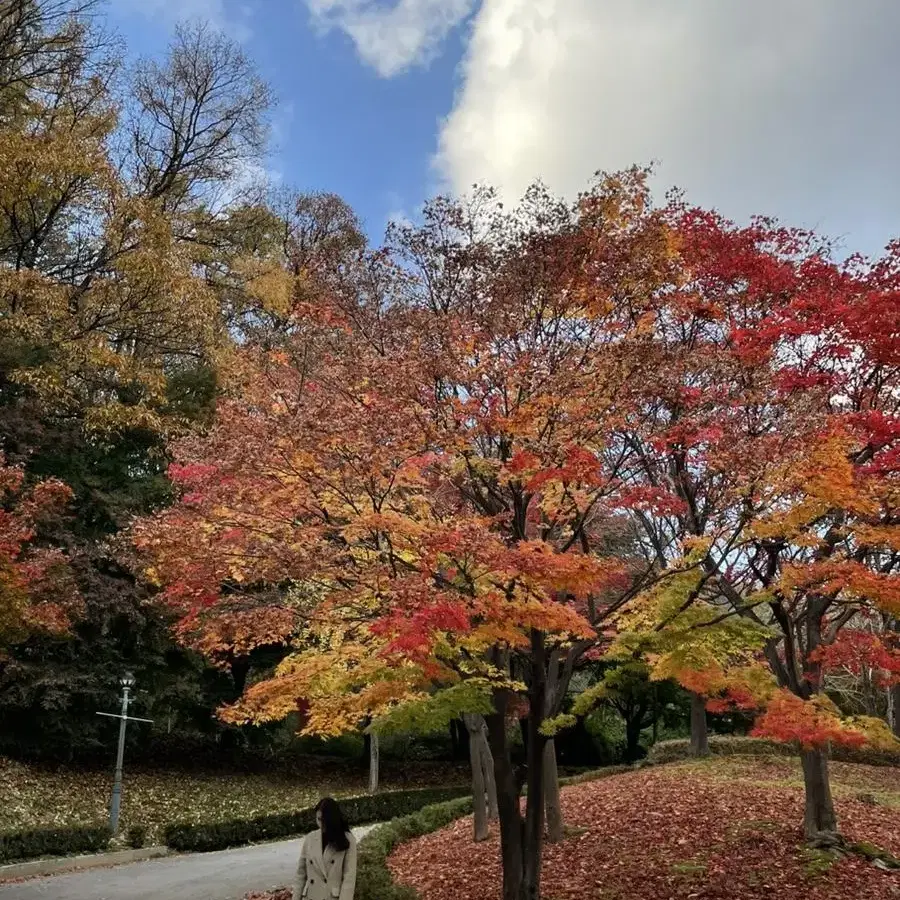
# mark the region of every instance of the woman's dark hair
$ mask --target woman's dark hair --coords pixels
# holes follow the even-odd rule
[[[346,851],[350,845],[346,834],[350,829],[337,802],[333,798],[327,797],[320,800],[316,807],[316,811],[322,814],[323,847],[330,845],[339,851]]]

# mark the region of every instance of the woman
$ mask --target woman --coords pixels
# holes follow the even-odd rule
[[[356,840],[352,834],[336,801],[330,797],[320,800],[316,808],[316,819],[319,829],[307,835],[303,841],[298,868],[293,900],[353,900],[356,880],[357,854]]]

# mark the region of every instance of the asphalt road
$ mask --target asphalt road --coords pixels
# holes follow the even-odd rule
[[[250,890],[261,890],[291,885],[300,849],[300,839],[259,845],[211,853],[168,857],[111,868],[69,873],[12,884],[0,884],[0,900],[240,900]],[[363,826],[352,830],[358,839],[375,826]]]

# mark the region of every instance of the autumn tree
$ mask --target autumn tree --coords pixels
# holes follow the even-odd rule
[[[780,684],[809,705],[800,707],[786,696],[778,700],[795,715],[810,708],[823,695],[825,658],[854,619],[895,613],[900,603],[898,489],[898,377],[900,373],[895,311],[898,299],[898,249],[896,245],[875,265],[855,259],[840,269],[825,269],[828,279],[818,296],[799,292],[774,318],[771,335],[785,381],[814,386],[815,412],[821,419],[817,431],[796,458],[791,471],[781,470],[774,484],[780,508],[765,511],[754,530],[752,573],[760,588],[775,594],[770,607],[781,634],[784,657],[772,661]],[[807,793],[806,834],[836,831],[825,756],[820,749],[805,749],[803,756]],[[770,714],[762,721],[761,730],[807,740],[804,723]],[[854,740],[852,730],[833,739]],[[821,278],[813,262],[811,275]]]
[[[5,649],[31,631],[66,632],[79,609],[79,597],[64,554],[46,542],[47,534],[65,513],[72,493],[61,482],[48,480],[27,487],[22,469],[9,464],[0,456],[0,673],[7,660]]]
[[[87,464],[96,466],[112,441],[143,442],[146,463],[163,448],[158,438],[177,423],[179,410],[173,407],[169,380],[208,367],[217,336],[217,296],[195,273],[194,248],[186,221],[209,207],[209,194],[237,176],[236,167],[258,154],[266,97],[235,48],[205,32],[180,31],[164,65],[141,64],[134,78],[134,96],[122,97],[115,90],[116,63],[97,36],[95,22],[87,14],[88,4],[65,4],[38,2],[28,5],[27,40],[67,48],[64,56],[9,86],[19,101],[0,129],[4,177],[0,189],[0,301],[5,309],[0,344],[4,357],[3,403],[8,408],[6,448],[16,456],[58,445],[62,428],[71,434]],[[185,134],[181,122],[163,119],[165,106],[187,110],[196,130]],[[121,140],[125,121],[131,131],[124,164],[110,150]],[[73,483],[79,504],[84,500],[86,483]],[[170,145],[161,140],[165,120],[172,129]],[[25,39],[13,29],[6,37],[16,46]],[[153,164],[166,173],[152,180]],[[40,451],[30,465],[41,467]],[[157,97],[151,75],[159,81]]]
[[[341,290],[341,284],[360,271],[358,263],[367,245],[357,214],[340,198],[331,193],[305,193],[279,186],[232,208],[221,221],[214,222],[202,241],[212,251],[204,265],[207,280],[216,289],[226,329],[237,343],[273,349],[298,329],[297,309],[299,304],[316,303],[324,291]]]
[[[136,529],[137,544],[154,558],[153,575],[186,617],[236,601],[253,603],[255,585],[283,583],[298,589],[266,604],[290,609],[305,630],[300,651],[286,659],[273,679],[252,686],[228,716],[235,722],[285,717],[303,697],[310,703],[306,730],[332,734],[372,718],[485,716],[497,785],[505,898],[538,897],[544,824],[545,751],[572,672],[582,654],[596,644],[602,621],[641,579],[641,562],[602,554],[610,509],[619,508],[623,467],[631,460],[611,438],[626,417],[645,361],[646,309],[673,256],[667,230],[648,204],[642,172],[607,179],[569,208],[536,188],[517,212],[504,214],[488,194],[478,194],[470,206],[440,199],[427,208],[423,225],[390,234],[388,253],[368,254],[345,278],[329,285],[316,305],[298,304],[290,341],[275,350],[247,346],[234,370],[236,380],[210,434],[179,443],[172,475],[183,485],[182,503]],[[528,732],[527,799],[524,821],[507,736],[508,721],[525,712]]]
[[[2,110],[4,118],[20,114],[37,92],[51,92],[61,79],[80,72],[88,61],[102,70],[108,61],[107,57],[115,42],[97,26],[97,17],[101,10],[100,0],[5,0],[0,13],[0,91],[4,100]]]
[[[856,259],[838,266],[815,236],[761,221],[739,229],[713,215],[673,208],[686,276],[671,300],[672,317],[656,324],[668,360],[647,401],[657,404],[657,421],[642,441],[643,490],[663,488],[675,505],[671,513],[642,521],[662,567],[671,570],[670,590],[656,591],[654,631],[678,631],[687,642],[670,648],[667,663],[679,667],[698,693],[729,696],[745,708],[763,709],[757,732],[800,743],[806,788],[805,832],[813,840],[837,831],[825,757],[828,743],[886,739],[883,726],[872,720],[843,721],[824,694],[825,663],[851,622],[895,611],[897,600],[896,564],[897,346],[888,311],[896,306],[896,246],[875,264]],[[769,681],[752,659],[752,641],[728,653],[702,637],[739,618],[762,636],[759,658],[769,665]]]
[[[884,718],[893,729],[895,725],[892,706],[892,696],[897,687],[897,670],[900,665],[900,654],[891,618],[885,615],[874,617],[858,617],[845,627],[834,643],[822,652],[823,672],[826,693],[833,698],[845,715],[862,715]]]
[[[241,262],[253,253],[245,239],[246,223],[270,213],[266,196],[245,190],[264,153],[270,93],[238,45],[205,26],[179,28],[165,57],[124,68],[121,42],[103,31],[99,5],[89,0],[9,0],[0,5],[0,440],[7,460],[23,469],[24,491],[40,483],[64,483],[72,489],[72,514],[59,541],[81,563],[71,571],[84,590],[101,585],[105,599],[136,595],[126,564],[108,540],[135,514],[164,506],[173,496],[166,474],[166,440],[208,419],[216,397],[220,351],[231,343],[228,286],[242,283]],[[96,643],[98,653],[112,659],[119,651],[108,645],[110,603],[90,603],[73,641],[29,639],[8,648],[17,679],[0,684],[3,705],[29,697],[33,707],[41,704],[40,687],[71,668],[70,649]],[[126,614],[115,620],[149,633],[165,619]],[[32,664],[38,651],[46,671]]]
[[[599,647],[646,655],[657,677],[672,677],[709,702],[763,710],[759,730],[801,743],[807,786],[807,835],[834,830],[823,745],[880,733],[872,722],[841,722],[822,695],[823,655],[853,619],[895,606],[896,349],[888,311],[896,300],[896,251],[877,265],[836,266],[813,236],[760,221],[743,230],[674,202],[662,211],[650,208],[643,172],[604,178],[571,208],[534,188],[519,208],[507,214],[483,191],[464,204],[440,198],[426,208],[421,226],[394,227],[382,252],[342,252],[338,264],[279,266],[258,287],[261,298],[277,289],[281,311],[277,342],[248,338],[230,362],[228,392],[210,432],[177,443],[171,476],[183,489],[180,504],[137,527],[134,538],[152,563],[149,573],[186,621],[252,611],[261,622],[286,621],[295,647],[271,678],[252,685],[226,715],[234,723],[279,720],[306,703],[305,730],[326,735],[371,723],[446,723],[463,714],[484,715],[494,764],[506,900],[538,897],[545,806],[555,807],[553,734],[568,723],[561,704],[575,669]],[[506,730],[516,720],[525,721],[527,797],[524,820]]]

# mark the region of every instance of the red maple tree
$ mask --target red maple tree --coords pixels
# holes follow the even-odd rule
[[[49,479],[28,486],[21,467],[9,464],[0,453],[0,657],[3,645],[21,638],[31,630],[66,632],[79,608],[77,591],[64,553],[40,540],[39,531],[59,519],[72,496],[70,489],[59,480]]]
[[[872,614],[895,615],[900,603],[900,513],[898,488],[900,373],[896,324],[898,247],[874,264],[855,259],[839,266],[814,236],[761,220],[741,229],[710,213],[672,208],[685,276],[657,333],[667,358],[647,396],[655,417],[637,436],[644,462],[640,485],[672,497],[669,511],[657,509],[642,524],[662,567],[672,571],[672,589],[655,595],[656,628],[680,634],[666,661],[669,674],[678,658],[694,690],[765,710],[756,732],[801,744],[807,794],[805,831],[810,838],[837,830],[825,756],[828,743],[887,739],[882,722],[844,720],[824,694],[824,667],[841,647],[844,629]],[[761,653],[776,679],[768,689],[757,677],[751,691],[744,676],[753,670],[749,643],[741,654],[726,643],[715,650],[696,635],[737,616],[759,628]]]

